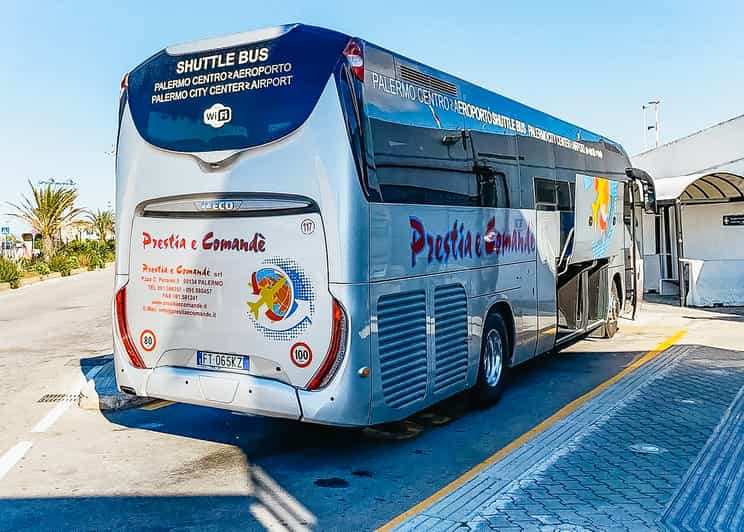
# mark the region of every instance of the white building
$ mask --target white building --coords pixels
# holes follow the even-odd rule
[[[679,295],[681,303],[693,306],[744,305],[744,115],[743,115],[632,157],[633,166],[645,170],[654,178],[659,209],[657,215],[644,215],[644,291]],[[685,281],[680,285],[680,270]]]

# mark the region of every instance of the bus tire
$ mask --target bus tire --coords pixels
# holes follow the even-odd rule
[[[497,402],[500,397],[504,387],[508,368],[508,359],[511,353],[511,344],[503,317],[498,313],[493,313],[487,318],[483,334],[477,381],[473,391],[473,396],[477,405],[481,407],[489,406]]]
[[[608,313],[606,321],[604,338],[609,339],[615,336],[616,333],[619,328],[618,323],[619,317],[621,310],[621,302],[619,294],[618,284],[614,280],[611,284],[610,298],[608,305]]]

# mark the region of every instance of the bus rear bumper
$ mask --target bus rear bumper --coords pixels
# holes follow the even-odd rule
[[[166,367],[157,367],[151,372],[146,385],[146,395],[179,402],[219,408],[260,415],[298,420],[302,416],[295,388],[289,385],[273,380],[246,375],[224,373],[188,368]]]
[[[297,420],[301,419],[301,411],[295,387],[273,380],[247,375],[168,366],[144,369],[134,368],[115,350],[116,373],[118,386],[133,391],[139,396],[162,399],[259,415]]]
[[[144,369],[135,368],[125,360],[124,355],[115,350],[116,373],[118,386],[138,396],[154,398],[264,416],[297,420],[305,422],[339,426],[365,426],[369,424],[369,390],[363,386],[363,379],[335,379],[326,389],[315,391],[299,390],[293,386],[275,380],[249,375],[171,366],[162,366]],[[345,366],[341,372],[349,370]]]

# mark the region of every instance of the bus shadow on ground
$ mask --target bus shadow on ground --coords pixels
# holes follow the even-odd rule
[[[154,410],[136,409],[102,413],[117,430],[137,430],[229,445],[207,451],[191,462],[173,464],[166,477],[152,478],[147,458],[132,459],[129,478],[111,478],[111,482],[126,485],[122,490],[136,493],[131,484],[161,485],[164,492],[181,481],[200,482],[199,492],[209,493],[212,486],[210,479],[229,474],[245,475],[244,489],[233,495],[81,497],[0,500],[0,528],[165,529],[314,529],[365,530],[380,526],[461,475],[564,406],[623,369],[643,353],[631,351],[566,353],[539,357],[513,370],[501,401],[489,409],[467,409],[462,394],[433,407],[426,416],[415,416],[411,422],[424,428],[415,437],[404,439],[379,437],[362,430],[319,426],[284,420],[238,415],[228,411],[178,404]],[[47,518],[50,527],[37,526]],[[131,450],[147,456],[147,449]]]

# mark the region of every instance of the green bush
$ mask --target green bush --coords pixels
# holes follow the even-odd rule
[[[77,257],[59,254],[55,254],[49,262],[49,266],[52,271],[59,272],[63,276],[68,276],[71,274],[71,270],[79,267]]]
[[[59,254],[77,258],[78,263],[75,267],[82,267],[91,270],[104,267],[106,262],[112,262],[115,258],[115,240],[110,240],[105,242],[96,240],[89,240],[85,241],[73,240],[62,246],[57,254]]]
[[[42,275],[46,275],[50,274],[52,270],[47,262],[39,260],[34,263],[33,269],[37,274]]]
[[[88,270],[94,270],[97,268],[104,268],[105,264],[104,260],[100,253],[96,251],[89,251],[86,255],[88,265],[87,266]]]
[[[22,274],[25,271],[33,271],[34,265],[34,260],[23,257],[16,261],[17,265]]]
[[[0,257],[0,282],[9,282],[12,288],[18,288],[20,280],[22,276],[22,272],[19,266],[16,262]]]

